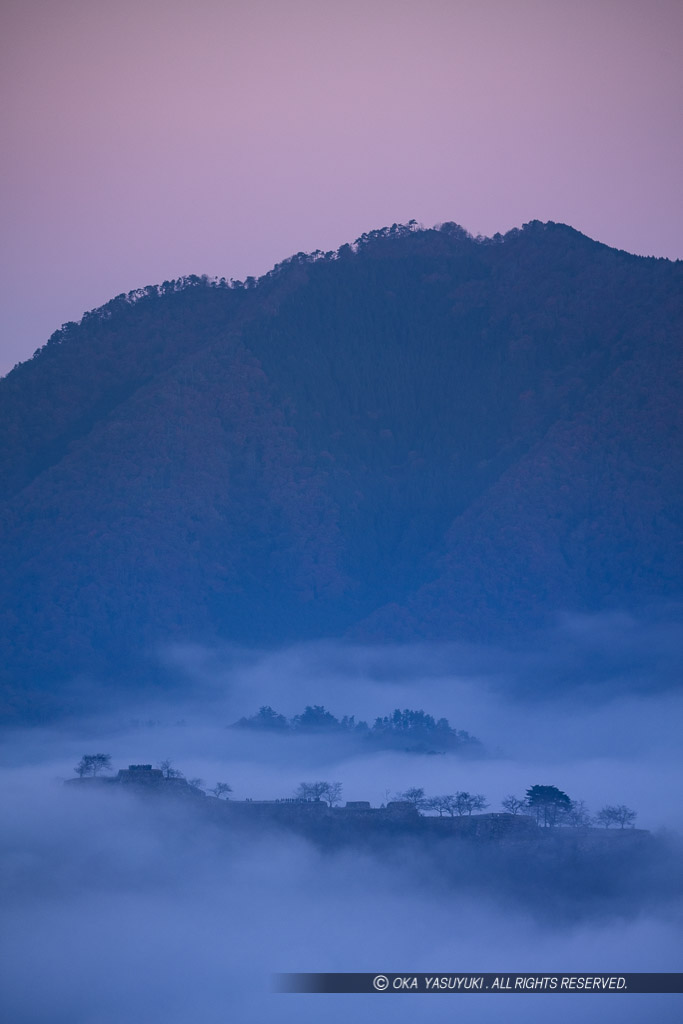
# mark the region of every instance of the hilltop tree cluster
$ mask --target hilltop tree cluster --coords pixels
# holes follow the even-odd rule
[[[484,796],[480,794],[472,794],[466,791],[458,791],[453,794],[449,794],[427,798],[423,788],[411,788],[397,796],[402,800],[413,804],[419,811],[436,811],[440,817],[445,814],[452,817],[456,816],[471,815],[474,811],[481,812],[487,808],[488,804]]]
[[[105,772],[111,772],[111,755],[99,754],[84,755],[74,770],[79,777],[96,777]]]
[[[552,785],[534,785],[527,790],[524,799],[509,795],[502,802],[503,810],[510,814],[530,813],[541,827],[551,829],[559,826],[582,828],[600,825],[608,828],[614,824],[621,828],[633,827],[637,815],[635,811],[623,805],[603,807],[595,817],[591,816],[583,800],[573,800],[565,793]],[[395,799],[409,803],[422,813],[435,813],[439,816],[470,816],[474,813],[480,813],[488,808],[489,804],[484,795],[459,790],[451,794],[428,797],[423,787],[412,787],[397,794]],[[295,798],[303,800],[321,800],[333,807],[341,801],[342,787],[339,782],[332,783],[320,781],[313,783],[301,783],[295,794]]]
[[[597,825],[608,828],[612,825],[617,825],[621,828],[633,827],[638,813],[624,805],[606,805],[593,817],[588,810],[584,800],[573,800],[565,793],[556,787],[547,785],[534,785],[527,790],[524,799],[510,794],[502,802],[503,809],[510,814],[530,813],[535,817],[537,824],[545,828],[552,828],[561,825],[578,828],[585,828]]]
[[[479,741],[464,730],[454,729],[446,718],[436,719],[422,710],[396,709],[388,716],[376,718],[372,726],[362,720],[357,721],[354,715],[337,718],[322,705],[305,706],[304,712],[288,719],[269,706],[262,706],[256,715],[241,718],[233,727],[269,731],[292,735],[335,734],[349,736],[383,747],[404,749],[420,752],[441,752],[459,750],[466,748],[472,750],[480,747]]]

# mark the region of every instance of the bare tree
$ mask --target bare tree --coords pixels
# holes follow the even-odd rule
[[[341,801],[342,789],[342,784],[338,782],[328,784],[328,786],[325,797],[330,807],[338,805]]]
[[[455,808],[458,815],[471,815],[473,811],[483,811],[488,805],[484,796],[480,794],[471,794],[466,791],[458,791],[455,795]]]
[[[616,822],[622,829],[626,827],[634,827],[635,820],[637,816],[637,812],[634,810],[629,808],[625,805],[617,805],[615,809],[615,818]]]
[[[197,777],[186,780],[189,786],[195,789],[202,790],[205,784],[203,779]]]
[[[96,777],[102,772],[109,772],[112,770],[111,765],[111,756],[99,753],[94,755],[84,755],[79,763],[74,770],[80,777],[89,776]]]
[[[331,807],[339,803],[341,799],[342,788],[342,784],[338,782],[332,783],[321,781],[311,783],[301,783],[296,791],[295,795],[298,799],[305,800],[321,800],[327,803]]]
[[[448,808],[447,804],[448,798],[445,796],[436,796],[425,800],[425,809],[437,811],[439,816],[441,818]]]
[[[444,794],[446,795],[437,796],[426,801],[426,808],[437,811],[440,817],[446,814],[453,818],[458,812],[458,803],[456,794]]]
[[[413,787],[397,795],[399,799],[414,805],[417,810],[427,809],[428,801],[425,796],[425,792],[423,788]]]
[[[221,782],[217,782],[213,789],[208,792],[212,793],[217,799],[221,799],[224,795],[229,800],[228,794],[233,792],[231,785]]]
[[[506,812],[515,815],[521,812],[526,807],[526,803],[525,799],[517,797],[511,794],[501,801],[501,805]]]
[[[454,794],[449,794],[442,797],[444,809],[452,818],[458,813],[457,808],[457,796]]]
[[[170,759],[166,759],[157,763],[157,767],[162,771],[164,778],[169,779],[179,779],[184,778],[183,772],[173,767],[173,763]]]
[[[559,820],[562,823],[574,828],[586,828],[591,826],[592,822],[592,818],[586,806],[585,801],[571,801],[569,808],[563,811]]]
[[[597,822],[607,828],[611,825],[617,825],[621,828],[629,827],[633,827],[638,813],[624,805],[607,805],[600,810],[596,818]]]

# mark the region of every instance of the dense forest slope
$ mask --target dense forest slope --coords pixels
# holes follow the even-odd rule
[[[532,628],[555,611],[625,607],[682,595],[681,403],[683,264],[635,257],[599,244],[563,225],[534,223],[483,241],[450,224],[431,231],[402,226],[371,233],[334,253],[295,256],[258,281],[220,283],[192,277],[121,297],[58,331],[42,349],[0,381],[1,622],[10,705],[19,708],[73,675],[124,671],[159,641],[228,639],[247,644],[267,644],[328,634],[384,639],[505,636]]]

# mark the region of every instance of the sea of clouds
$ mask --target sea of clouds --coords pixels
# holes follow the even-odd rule
[[[609,658],[609,641],[594,623],[573,621],[558,632],[555,652],[509,655],[450,647],[363,647],[320,642],[268,653],[177,647],[163,652],[174,685],[164,694],[120,692],[99,714],[90,706],[82,717],[5,732],[2,736],[0,886],[4,889],[0,963],[7,1019],[18,1024],[189,1024],[332,1021],[504,1020],[680,1020],[682,996],[549,995],[464,995],[418,1002],[391,994],[330,996],[275,993],[271,975],[280,971],[458,972],[680,971],[683,930],[679,861],[683,800],[680,740],[683,700],[661,663],[661,646],[649,664],[645,653]],[[62,785],[84,753],[109,752],[116,768],[170,758],[187,776],[230,783],[235,799],[291,796],[300,782],[324,779],[343,783],[345,799],[369,799],[375,806],[412,785],[434,794],[462,789],[485,794],[493,811],[507,793],[523,794],[531,784],[554,784],[595,811],[606,803],[625,803],[638,810],[637,826],[650,830],[658,848],[617,878],[608,894],[590,891],[594,876],[558,879],[559,900],[549,900],[528,881],[489,879],[481,863],[454,869],[407,844],[385,853],[347,848],[324,851],[299,836],[278,832],[236,833],[179,806],[139,799],[121,790],[96,792]],[[486,755],[466,757],[371,750],[328,737],[269,736],[227,727],[264,703],[291,717],[311,703],[371,721],[396,707],[420,708],[478,736]],[[569,674],[567,652],[584,642],[602,652],[594,660],[578,654]]]

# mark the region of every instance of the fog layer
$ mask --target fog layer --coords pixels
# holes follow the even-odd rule
[[[469,1020],[578,1020],[677,1020],[683,997],[523,995],[503,1002],[492,996],[458,996],[457,1002],[382,997],[284,995],[272,991],[271,978],[276,971],[676,971],[683,934],[680,894],[681,759],[678,740],[682,698],[669,686],[646,692],[642,686],[590,683],[540,695],[536,687],[507,686],[500,665],[465,664],[443,651],[346,648],[319,645],[260,656],[184,649],[168,653],[202,698],[123,703],[118,712],[52,727],[6,733],[3,744],[1,885],[5,890],[1,957],[7,1019],[20,1024],[212,1024],[219,1021],[358,1021]],[[341,781],[345,799],[369,799],[375,806],[412,785],[434,794],[464,789],[487,796],[491,810],[500,810],[500,798],[538,784],[555,785],[596,811],[605,803],[625,803],[638,811],[637,826],[651,830],[636,854],[536,860],[534,851],[438,847],[403,840],[391,846],[327,849],[285,830],[240,831],[220,825],[192,804],[141,799],[110,786],[99,790],[63,786],[83,753],[109,752],[116,768],[170,758],[187,776],[230,783],[233,799],[289,797],[303,780]],[[397,707],[420,708],[478,736],[486,753],[476,758],[370,750],[327,737],[270,736],[226,727],[266,703],[290,717],[312,702],[368,721]]]

